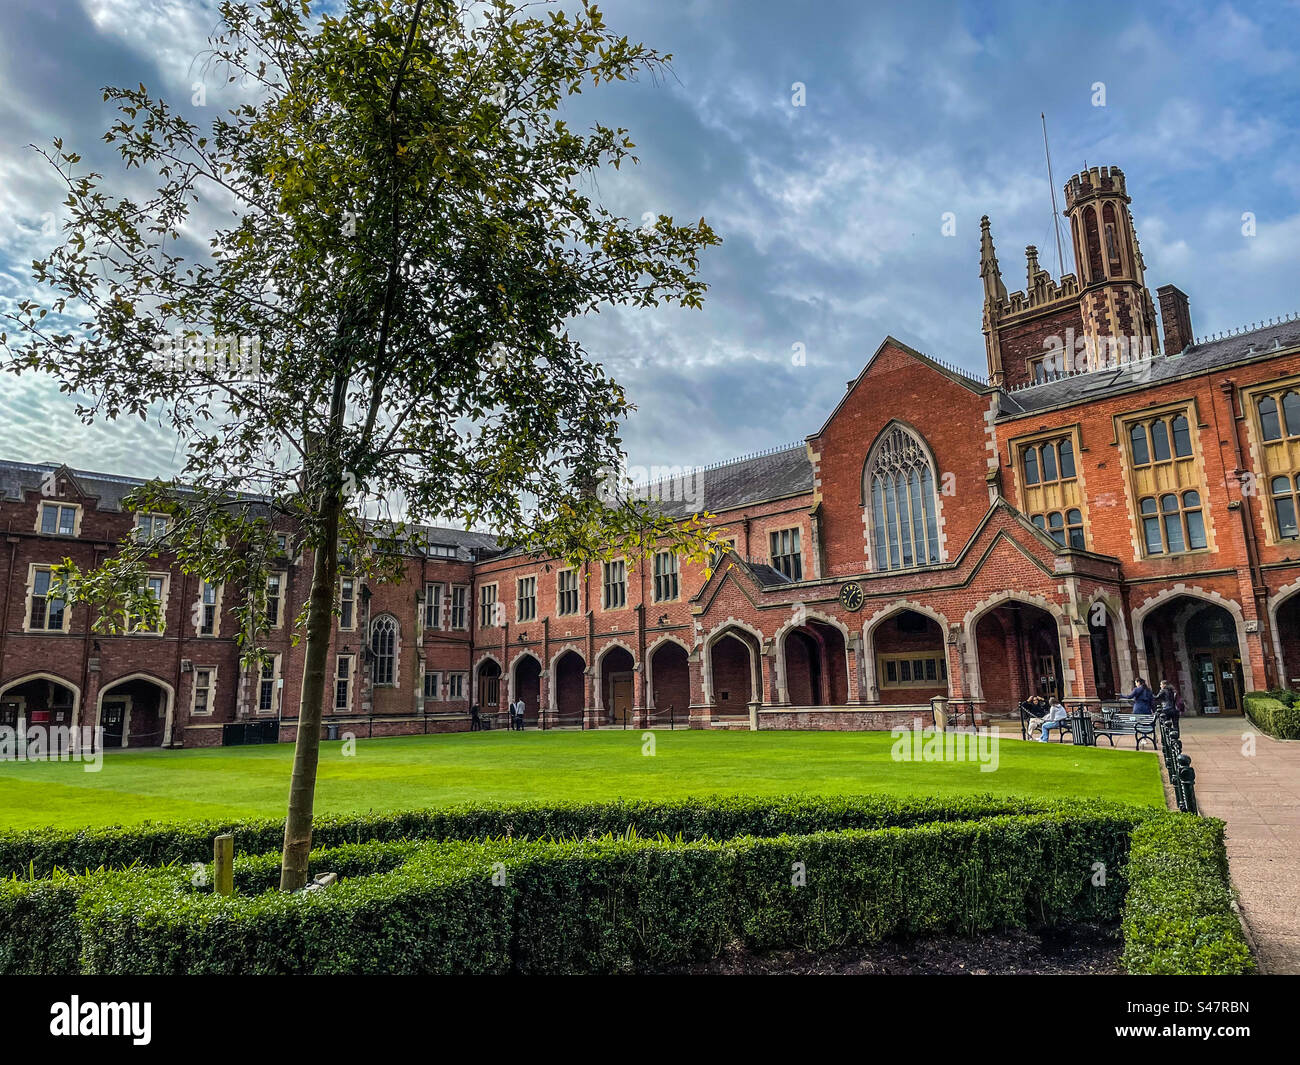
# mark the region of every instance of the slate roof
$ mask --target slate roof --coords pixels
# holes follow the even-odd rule
[[[713,513],[761,502],[811,492],[813,487],[813,473],[805,445],[801,443],[692,471],[682,478],[681,483],[663,482],[633,490],[633,496],[659,502],[667,514],[684,517],[703,510]]]
[[[1040,384],[998,393],[1000,417],[1008,417],[1091,401],[1126,390],[1144,388],[1164,381],[1262,357],[1300,345],[1300,319],[1291,319],[1191,345],[1181,353],[1160,355],[1121,366],[1077,373]]]
[[[71,469],[69,471],[86,494],[99,498],[99,510],[123,511],[122,501],[131,491],[145,484],[147,480]],[[23,499],[23,490],[39,490],[45,476],[50,472],[64,468],[60,463],[28,463],[0,460],[0,499],[17,502]]]
[[[442,557],[431,549],[438,545],[456,548],[456,559],[468,562],[498,549],[498,539],[490,534],[443,527],[421,525],[412,527],[423,534],[430,557]],[[102,511],[123,512],[123,499],[133,490],[147,483],[145,479],[126,477],[68,468],[78,485],[89,495],[98,498],[98,509]],[[39,491],[46,473],[64,468],[58,463],[28,463],[0,460],[0,499],[17,502],[23,499],[23,490]]]

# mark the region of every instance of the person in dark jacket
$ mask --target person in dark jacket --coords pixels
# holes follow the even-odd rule
[[[1143,678],[1137,678],[1135,689],[1126,697],[1133,700],[1133,713],[1144,715],[1153,715],[1155,711],[1155,694]]]

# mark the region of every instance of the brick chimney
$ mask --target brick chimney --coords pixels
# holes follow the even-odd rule
[[[1191,323],[1188,296],[1174,285],[1164,285],[1157,290],[1163,329],[1164,352],[1166,356],[1176,356],[1186,349],[1194,340]]]

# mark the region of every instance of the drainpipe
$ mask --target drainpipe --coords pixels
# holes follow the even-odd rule
[[[3,598],[3,604],[0,608],[0,673],[3,669],[4,653],[8,623],[8,611],[10,607],[13,573],[16,557],[16,548],[19,541],[18,537],[12,535],[12,518],[8,524],[6,530],[7,534],[6,539],[9,545],[9,558]]]
[[[164,715],[164,728],[169,732],[165,738],[169,747],[177,746],[175,734],[179,707],[182,678],[182,665],[183,643],[185,636],[185,623],[189,616],[184,610],[188,600],[186,595],[189,585],[189,575],[181,571],[181,622],[177,629],[176,644],[175,679],[169,712]],[[166,724],[170,717],[170,730]]]
[[[1250,495],[1243,492],[1240,500],[1230,502],[1229,506],[1236,505],[1242,524],[1247,553],[1247,559],[1265,667],[1264,688],[1272,688],[1278,682],[1267,599],[1267,587],[1260,563],[1252,511],[1249,503]],[[1235,379],[1227,378],[1218,383],[1227,402],[1232,421],[1232,436],[1237,471],[1245,471],[1247,467],[1240,435],[1239,422],[1244,419],[1244,411],[1238,415],[1235,397],[1236,390]]]

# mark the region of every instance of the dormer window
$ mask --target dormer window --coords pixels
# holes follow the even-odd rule
[[[76,536],[80,508],[75,505],[48,503],[42,503],[40,507],[38,528],[40,532],[46,535]]]

